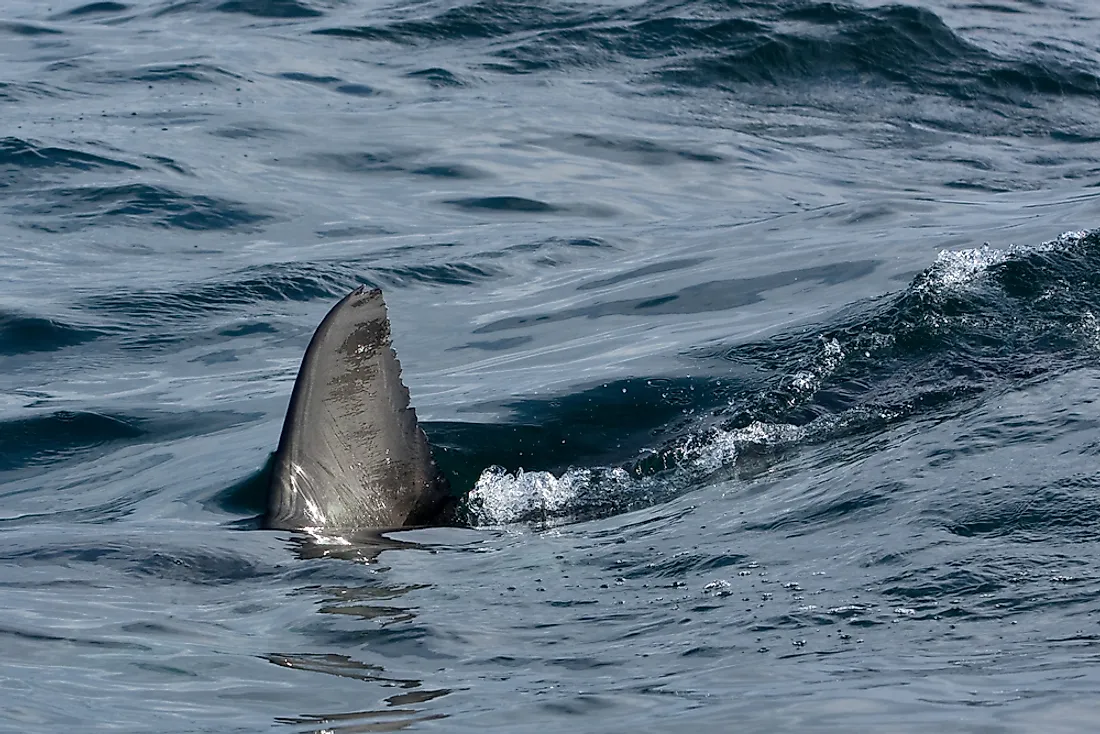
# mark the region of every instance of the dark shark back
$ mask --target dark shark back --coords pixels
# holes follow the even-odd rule
[[[369,528],[391,528],[430,523],[448,500],[447,484],[438,471],[400,375],[400,365],[391,346],[390,327],[381,290],[360,288],[339,301],[323,320],[307,348],[295,385],[275,457],[264,527],[278,529],[315,529],[351,531]]]

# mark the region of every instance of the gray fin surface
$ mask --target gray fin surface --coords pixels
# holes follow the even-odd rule
[[[400,365],[391,344],[390,327],[382,291],[360,287],[337,303],[320,324],[307,349],[295,383],[274,463],[263,527],[275,529],[312,529],[348,532],[370,528],[388,529],[430,523],[448,499],[447,484],[435,465],[426,436],[420,428],[408,392],[400,377]]]

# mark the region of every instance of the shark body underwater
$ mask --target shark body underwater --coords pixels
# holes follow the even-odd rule
[[[274,455],[262,528],[340,535],[439,524],[451,501],[448,482],[436,465],[400,374],[400,364],[391,344],[390,325],[381,290],[359,287],[336,304],[321,322],[307,348],[296,379],[277,450]]]

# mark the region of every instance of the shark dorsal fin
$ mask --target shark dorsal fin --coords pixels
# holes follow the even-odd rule
[[[407,389],[401,379],[399,362],[391,344],[390,327],[382,291],[360,287],[337,303],[320,324],[306,350],[292,394],[275,459],[264,525],[270,528],[351,531],[367,528],[392,528],[427,523],[447,500],[446,483],[436,468],[426,436],[420,428]]]

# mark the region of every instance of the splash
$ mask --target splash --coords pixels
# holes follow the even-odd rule
[[[1063,250],[1080,243],[1087,235],[1087,231],[1069,231],[1052,240],[1036,245],[1010,245],[1004,248],[995,248],[986,244],[981,247],[954,251],[940,251],[934,263],[914,284],[914,289],[920,292],[930,292],[941,293],[945,291],[959,290],[975,284],[994,266],[1015,257],[1036,253]]]
[[[547,471],[525,471],[521,468],[512,474],[498,465],[485,469],[466,500],[479,525],[498,525],[536,521],[547,522],[554,518],[566,518],[576,513],[584,498],[594,493],[609,496],[625,490],[633,483],[627,471],[621,468],[570,469],[558,477]]]
[[[844,361],[846,354],[839,341],[835,338],[830,338],[825,341],[820,355],[809,368],[801,370],[792,375],[788,383],[792,394],[791,402],[795,400],[794,396],[804,396],[813,394],[819,389],[824,380],[833,374]]]
[[[649,455],[663,454],[661,460],[669,469],[649,476],[640,470],[641,461],[633,466],[574,468],[557,475],[547,471],[526,471],[521,468],[512,473],[497,465],[484,470],[467,498],[467,507],[475,524],[485,526],[530,523],[553,525],[623,512],[667,500],[691,488],[722,478],[715,475],[735,465],[739,456],[750,447],[775,449],[799,443],[821,426],[799,426],[756,422],[746,427],[729,430],[716,428],[688,436],[679,443],[660,452],[650,451]]]

